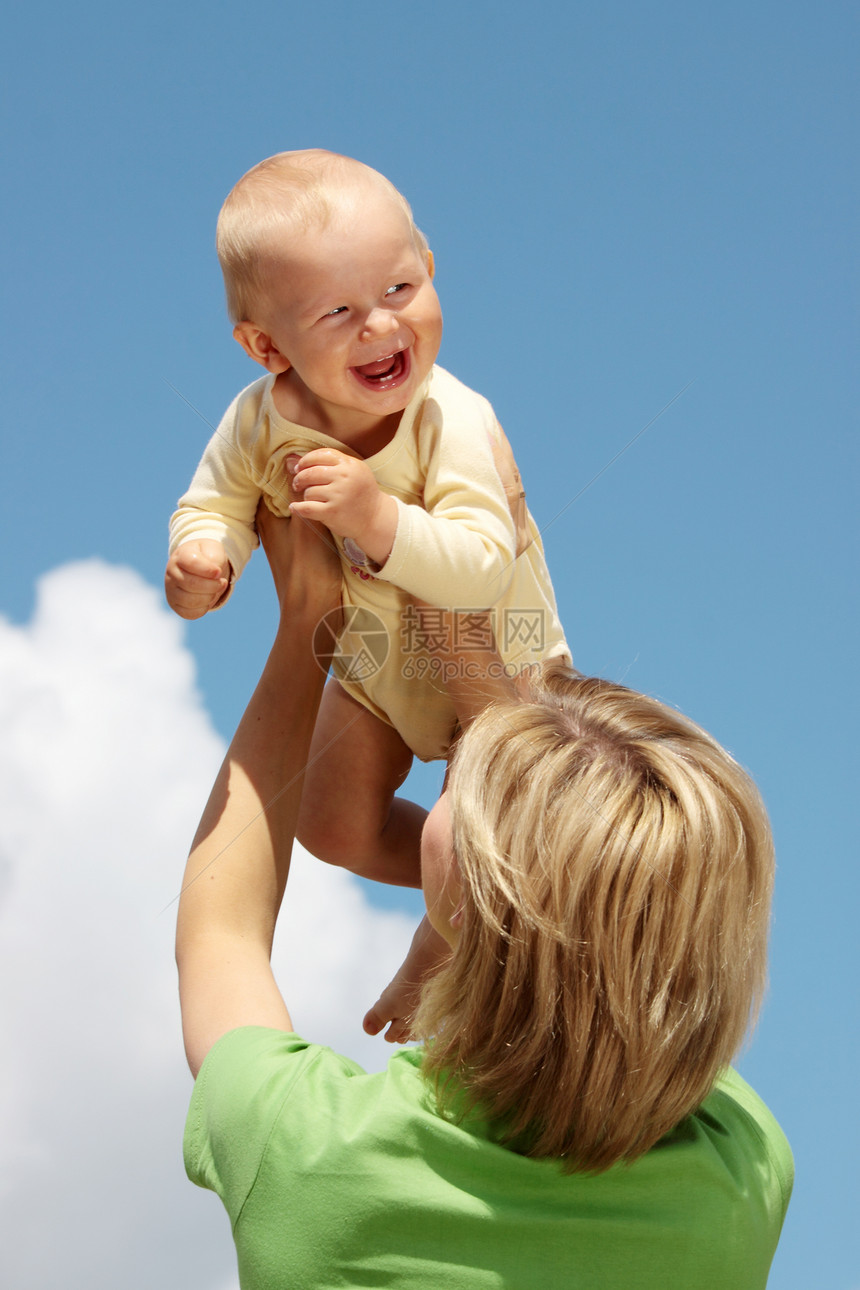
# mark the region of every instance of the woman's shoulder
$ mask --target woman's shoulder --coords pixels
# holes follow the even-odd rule
[[[334,1104],[355,1098],[346,1088],[361,1083],[367,1095],[374,1080],[357,1062],[325,1046],[309,1042],[296,1033],[248,1025],[226,1033],[210,1049],[197,1075],[186,1120],[183,1147],[186,1170],[192,1181],[218,1192],[232,1213],[250,1189],[275,1125],[293,1125],[294,1132],[311,1131],[314,1124],[326,1122]]]
[[[302,1084],[301,1096],[306,1101],[316,1089],[349,1085],[352,1094],[382,1081],[424,1086],[420,1071],[420,1049],[402,1049],[392,1055],[385,1072],[367,1072],[357,1061],[324,1045],[308,1041],[296,1033],[256,1026],[244,1026],[229,1032],[220,1038],[208,1053],[198,1075],[192,1097],[189,1121],[204,1116],[210,1124],[232,1120],[247,1121],[252,1118],[274,1118],[297,1084]]]
[[[719,1079],[697,1114],[700,1120],[715,1119],[725,1131],[723,1141],[734,1143],[740,1150],[746,1143],[746,1150],[754,1155],[759,1151],[765,1155],[776,1175],[787,1204],[794,1180],[794,1165],[792,1151],[786,1135],[773,1113],[761,1097],[734,1068],[729,1068]]]
[[[212,1047],[206,1057],[195,1082],[195,1094],[210,1099],[216,1097],[232,1105],[242,1102],[264,1088],[271,1092],[284,1089],[310,1069],[319,1066],[332,1074],[345,1077],[367,1074],[358,1063],[326,1046],[308,1041],[298,1034],[260,1026],[243,1026],[226,1033]]]

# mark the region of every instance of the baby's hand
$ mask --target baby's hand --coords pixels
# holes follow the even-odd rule
[[[312,450],[300,458],[289,458],[288,469],[292,476],[290,488],[301,497],[290,505],[290,512],[309,520],[319,521],[337,535],[354,539],[371,559],[380,565],[385,562],[392,548],[397,525],[397,505],[393,498],[380,489],[370,467],[362,460],[329,448]]]
[[[165,575],[165,591],[168,604],[182,618],[192,620],[201,617],[221,601],[230,584],[231,568],[223,544],[210,538],[182,543],[168,559]]]
[[[450,954],[450,947],[432,927],[425,915],[414,936],[407,957],[395,976],[363,1019],[363,1028],[369,1035],[377,1035],[388,1025],[384,1038],[390,1043],[404,1043],[413,1038],[411,1023],[419,1002],[423,983],[435,973]]]

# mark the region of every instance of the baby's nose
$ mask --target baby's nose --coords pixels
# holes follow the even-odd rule
[[[394,311],[383,308],[374,308],[367,316],[364,330],[369,335],[377,336],[391,334],[397,330],[398,324]]]

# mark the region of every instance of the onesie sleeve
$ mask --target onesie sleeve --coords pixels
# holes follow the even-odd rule
[[[416,429],[419,456],[424,473],[423,505],[397,499],[399,515],[395,539],[389,559],[375,576],[396,585],[417,598],[437,606],[468,610],[487,609],[501,598],[514,576],[515,532],[505,490],[494,463],[492,443],[501,432],[488,402],[444,373],[452,388],[444,387],[445,399],[437,397],[435,383]]]
[[[254,521],[261,492],[255,463],[261,431],[260,396],[259,386],[265,382],[265,378],[241,393],[228,409],[206,448],[188,489],[171,519],[169,549],[171,554],[184,542],[208,538],[223,543],[235,577],[239,577],[258,543]]]

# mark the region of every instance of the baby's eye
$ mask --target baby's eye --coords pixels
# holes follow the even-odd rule
[[[387,297],[407,289],[409,283],[399,283],[389,288],[386,292]]]
[[[334,316],[347,311],[347,306],[338,306],[328,312],[325,316],[326,317]]]

